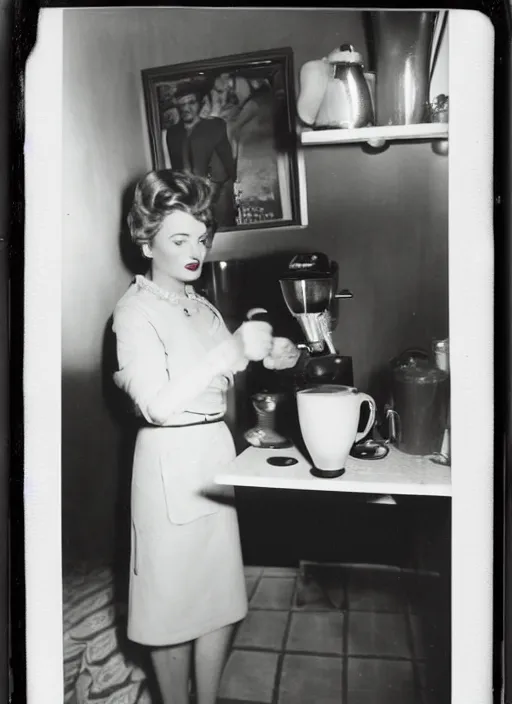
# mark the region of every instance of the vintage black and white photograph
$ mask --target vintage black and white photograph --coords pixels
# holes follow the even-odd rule
[[[60,513],[48,513],[47,524],[62,526],[59,559],[43,567],[61,570],[63,633],[50,643],[61,648],[62,686],[65,704],[441,704],[485,698],[477,680],[478,654],[462,650],[485,627],[487,583],[473,563],[493,554],[476,540],[487,515],[471,491],[484,496],[489,435],[479,413],[489,413],[486,396],[478,404],[488,369],[474,332],[491,284],[488,251],[475,249],[489,222],[476,216],[475,169],[466,169],[458,183],[468,187],[459,201],[453,188],[454,151],[474,147],[449,121],[458,78],[473,70],[470,111],[467,91],[461,110],[472,130],[478,119],[478,146],[488,140],[488,123],[481,110],[492,94],[474,67],[480,56],[492,56],[488,31],[472,14],[438,11],[131,7],[67,9],[40,27],[39,50],[62,44],[59,72],[39,71],[38,86],[59,85],[61,155],[44,142],[48,167],[39,188],[54,188],[57,161],[62,166],[60,211],[49,221],[46,194],[31,228],[56,227],[54,238],[27,261],[28,276],[37,284],[58,251],[61,271],[29,302],[42,347],[60,330],[58,397],[34,391],[43,414],[59,413],[59,436],[45,430],[43,450],[30,446],[27,498],[59,476]],[[54,122],[31,118],[25,152],[39,157],[32,131],[47,139]],[[30,669],[29,684],[54,686],[41,642],[30,658],[42,664],[40,679]],[[40,599],[45,570],[29,574],[29,599]],[[60,296],[47,317],[33,313],[46,295]],[[29,377],[44,388],[48,377],[28,365]],[[472,311],[470,324],[454,310],[461,302]],[[477,436],[481,442],[465,456],[465,438]],[[49,445],[60,454],[52,464],[43,458]],[[460,226],[460,210],[473,215],[465,227]],[[30,110],[41,109],[41,99],[31,98]],[[470,386],[460,377],[472,368]]]
[[[158,168],[186,169],[209,178],[215,191],[214,213],[219,229],[230,230],[299,224],[299,205],[297,147],[293,93],[293,51],[286,48],[150,69],[142,71],[154,166]]]

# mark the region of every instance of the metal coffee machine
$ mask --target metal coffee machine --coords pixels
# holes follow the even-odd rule
[[[330,262],[326,255],[316,252],[312,254],[298,254],[291,260],[288,270],[279,280],[284,300],[289,311],[298,322],[306,339],[304,343],[299,343],[299,347],[306,349],[312,354],[325,354],[326,347],[329,355],[339,356],[334,345],[332,334],[335,324],[336,316],[334,303],[341,298],[352,298],[352,293],[346,289],[337,293],[338,267],[334,262]]]
[[[266,448],[280,448],[289,446],[287,434],[281,432],[279,417],[288,419],[288,430],[293,434],[293,427],[297,428],[295,397],[297,391],[303,388],[324,384],[353,385],[352,357],[339,355],[334,344],[332,335],[337,319],[337,299],[353,298],[353,294],[347,290],[338,291],[338,266],[324,254],[316,252],[294,255],[279,279],[280,290],[288,311],[298,323],[302,338],[297,345],[303,352],[299,361],[292,370],[273,372],[271,376],[279,378],[279,388],[265,388],[250,396],[257,419],[257,425],[245,433],[246,440],[254,446]],[[272,325],[272,316],[264,309],[258,309],[253,313],[268,320]]]

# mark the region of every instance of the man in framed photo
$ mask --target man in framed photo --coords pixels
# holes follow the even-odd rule
[[[205,88],[201,83],[191,81],[178,86],[174,96],[175,104],[180,118],[178,123],[167,128],[166,143],[171,168],[180,171],[189,171],[209,178],[213,185],[215,202],[214,211],[219,227],[227,227],[236,225],[236,211],[234,199],[234,183],[236,179],[236,164],[228,138],[226,124],[222,118],[214,117],[203,118],[200,114]]]

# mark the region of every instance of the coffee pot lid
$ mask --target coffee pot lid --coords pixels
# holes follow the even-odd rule
[[[448,373],[438,368],[422,364],[418,365],[413,364],[404,366],[395,369],[395,375],[405,381],[413,383],[422,384],[436,383],[442,381],[448,377]]]
[[[447,372],[439,368],[432,363],[428,354],[421,350],[407,350],[392,361],[391,365],[395,377],[413,383],[434,383],[442,381],[449,376]]]
[[[363,65],[363,58],[361,53],[356,51],[353,45],[349,44],[344,44],[327,54],[327,60],[331,63],[342,63]]]

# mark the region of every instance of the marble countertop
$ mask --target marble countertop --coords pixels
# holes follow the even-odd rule
[[[275,450],[250,447],[245,450],[221,473],[215,477],[216,484],[250,487],[377,494],[451,497],[451,467],[435,464],[427,457],[418,457],[405,454],[392,447],[386,458],[378,460],[360,460],[349,457],[346,464],[346,471],[341,477],[329,479],[315,477],[310,473],[311,463],[295,448]],[[265,461],[272,456],[295,457],[299,462],[289,466],[274,466]]]

